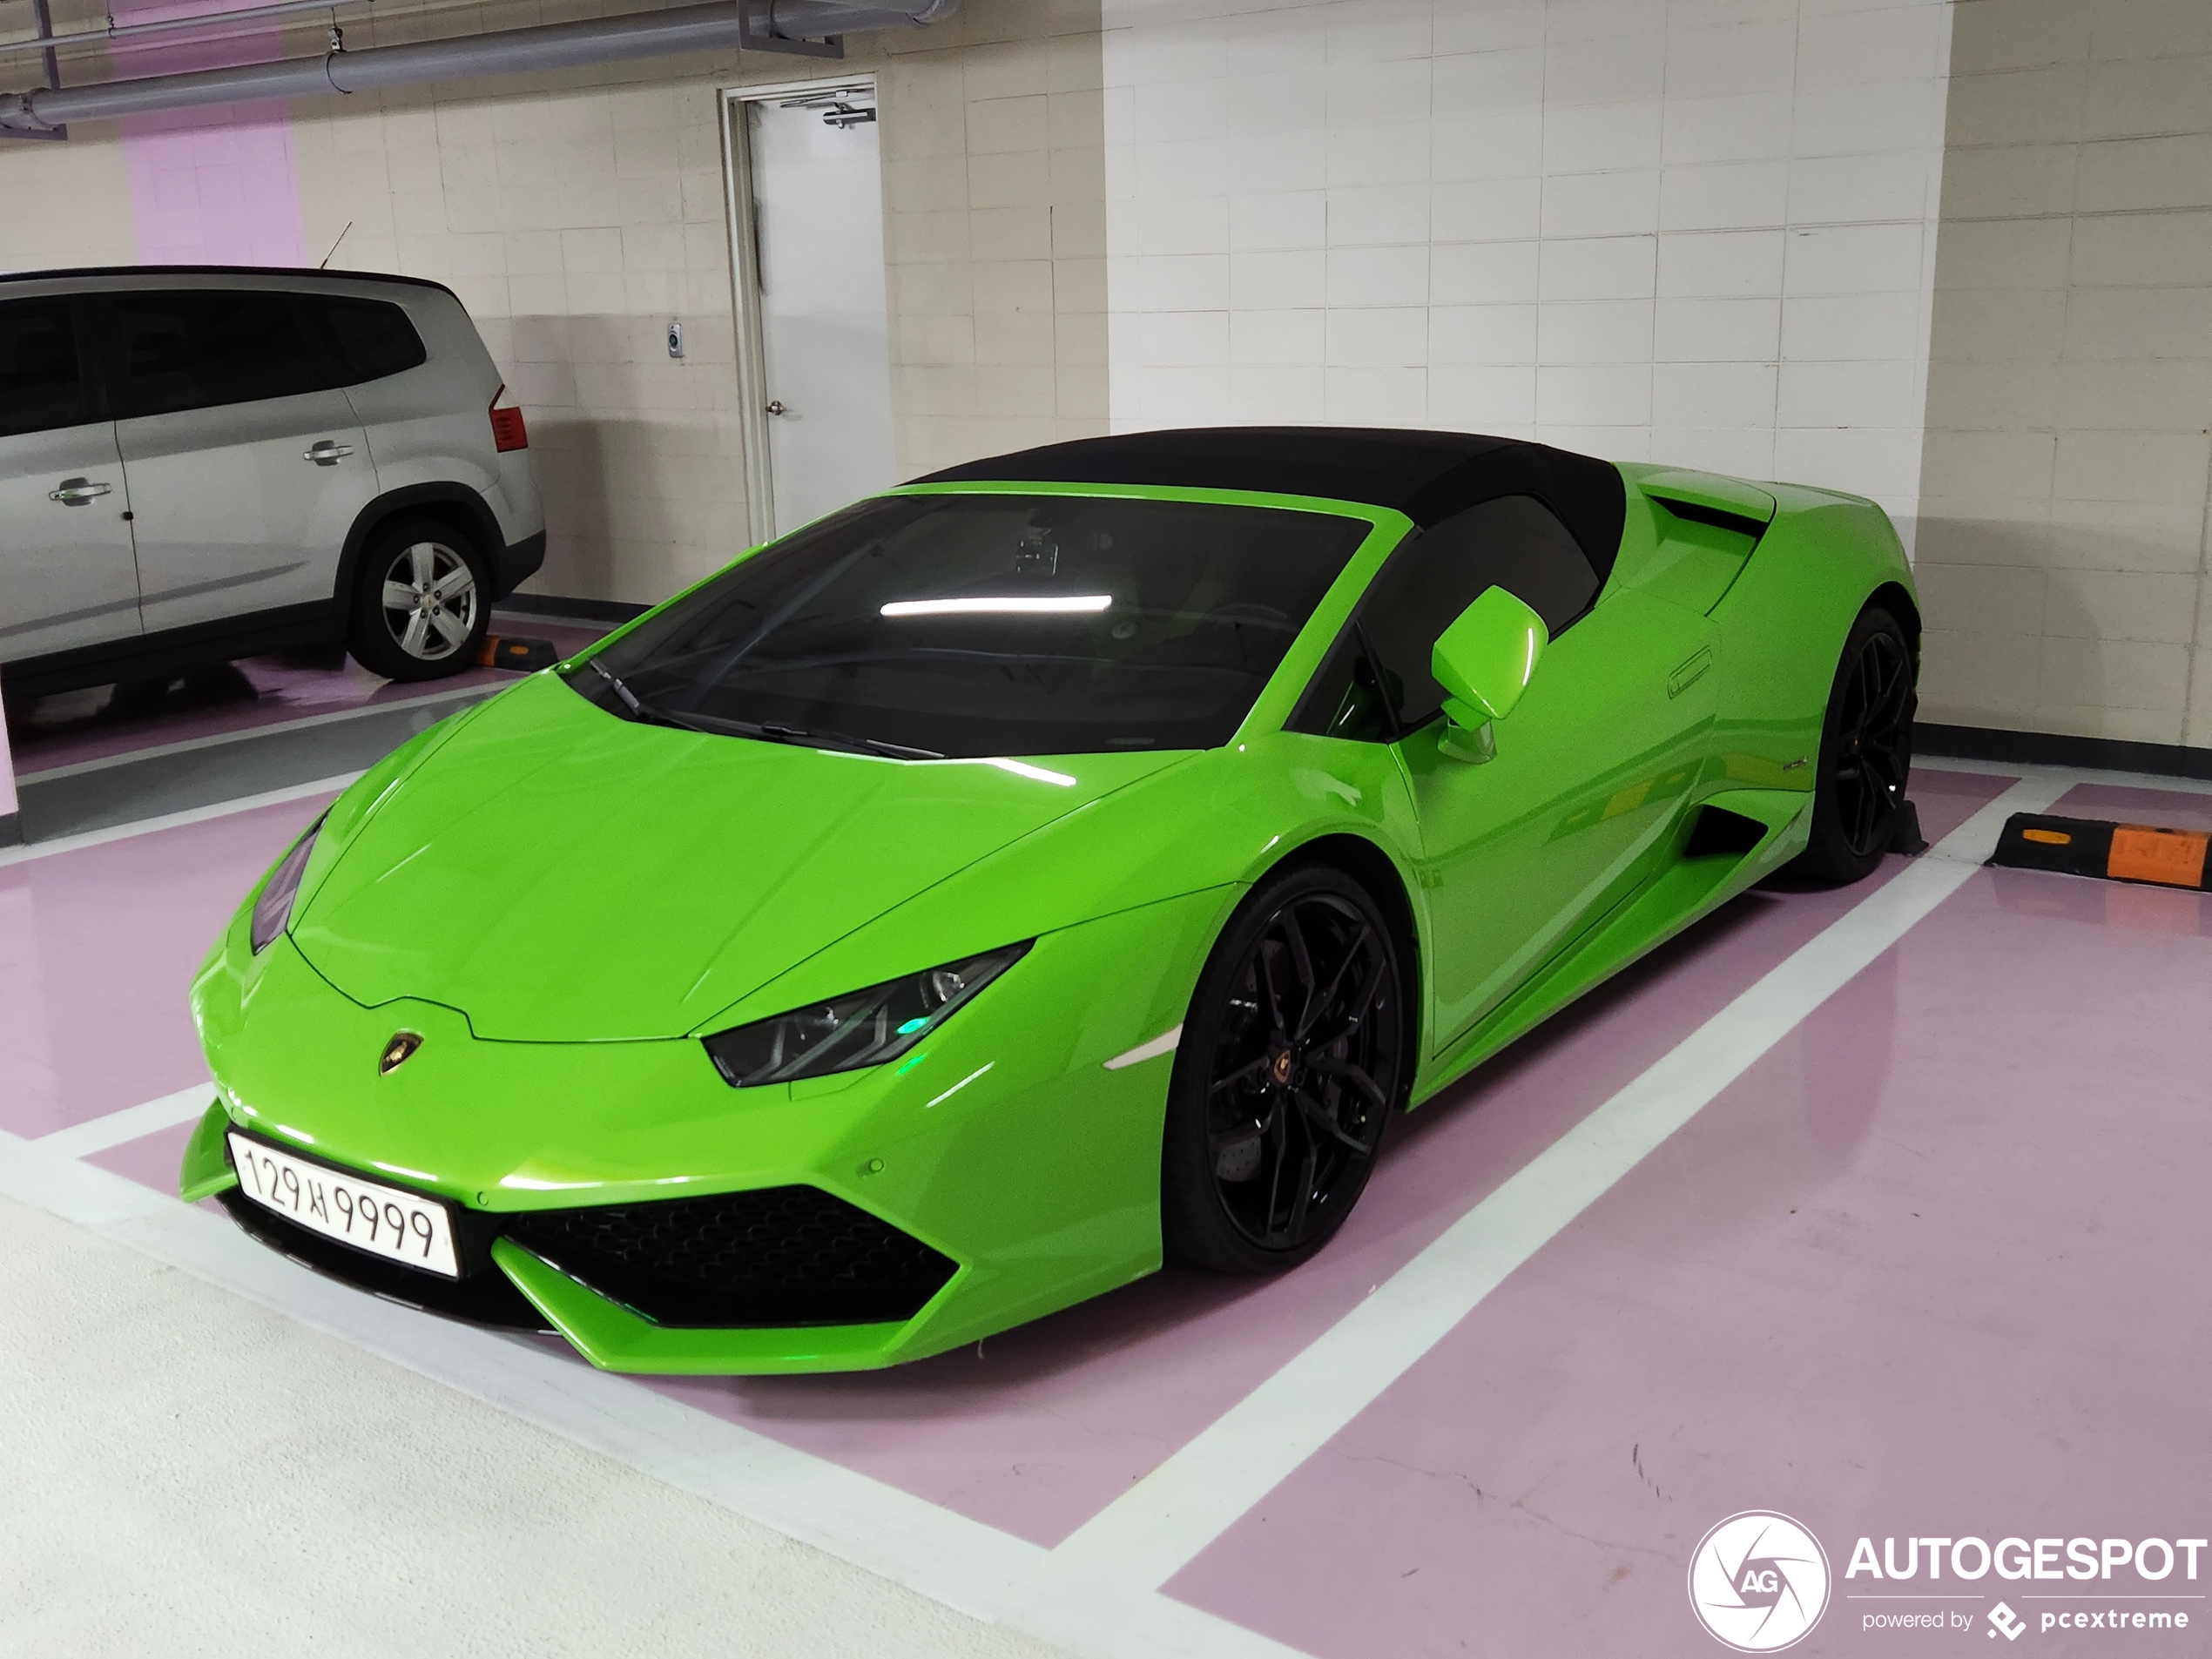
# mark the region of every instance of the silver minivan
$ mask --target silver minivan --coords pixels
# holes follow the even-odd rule
[[[363,665],[392,679],[427,679],[471,666],[482,646],[490,606],[541,566],[546,535],[523,419],[461,301],[440,284],[401,277],[256,268],[139,266],[0,276],[0,681],[31,693],[157,675],[215,660],[341,641]]]

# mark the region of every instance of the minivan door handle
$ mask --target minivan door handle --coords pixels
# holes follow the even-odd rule
[[[80,506],[111,493],[111,485],[105,482],[94,482],[84,477],[64,479],[56,489],[49,492],[49,500],[68,506]]]
[[[304,452],[303,458],[321,466],[331,467],[354,453],[353,446],[326,439],[319,441]]]

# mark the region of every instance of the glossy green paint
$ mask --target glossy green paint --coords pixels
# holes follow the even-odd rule
[[[1432,651],[1432,674],[1448,694],[1444,712],[1455,724],[1470,728],[1506,718],[1519,703],[1548,644],[1549,635],[1541,617],[1520,597],[1498,586],[1484,591],[1438,638]]]
[[[1423,1020],[1416,1101],[1802,848],[1820,716],[1844,632],[1870,593],[1911,580],[1878,509],[1820,492],[1629,467],[1628,521],[1615,570],[1594,609],[1547,646],[1479,765],[1447,753],[1440,720],[1393,746],[1340,741],[1281,729],[1373,575],[1411,527],[1399,514],[1345,503],[1205,490],[961,484],[909,492],[1116,495],[1302,508],[1362,518],[1370,531],[1232,739],[1217,751],[917,763],[709,737],[618,720],[542,674],[440,724],[387,758],[334,804],[305,873],[290,933],[254,957],[243,904],[194,981],[192,1007],[221,1099],[187,1150],[183,1187],[200,1197],[226,1182],[226,1121],[475,1209],[501,1213],[810,1183],[880,1216],[953,1258],[959,1272],[906,1325],[783,1331],[667,1331],[597,1296],[509,1241],[495,1251],[500,1268],[594,1364],[633,1371],[759,1372],[876,1366],[945,1350],[1095,1294],[1157,1268],[1159,1136],[1171,1055],[1109,1070],[1106,1062],[1179,1025],[1211,945],[1249,887],[1287,856],[1379,853],[1401,881],[1418,939]],[[699,1035],[1024,938],[1036,947],[899,1063],[787,1085],[733,1091],[713,1069]],[[1769,826],[1747,858],[1685,858],[1696,807],[1710,801]],[[1644,477],[1669,498],[1774,520],[1759,540],[1683,518],[1636,488]],[[421,1050],[388,1077],[374,1063],[395,1029],[421,1033]]]

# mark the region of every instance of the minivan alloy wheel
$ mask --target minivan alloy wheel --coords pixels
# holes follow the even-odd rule
[[[388,567],[381,588],[381,604],[386,626],[398,646],[410,657],[425,663],[444,660],[466,645],[475,629],[479,597],[475,579],[467,562],[453,549],[435,541],[421,541],[401,549]]]

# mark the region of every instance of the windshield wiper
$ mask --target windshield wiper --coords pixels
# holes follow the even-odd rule
[[[862,738],[861,742],[867,749],[887,757],[906,759],[942,759],[946,758],[943,752],[928,749],[896,744],[876,738]]]
[[[900,759],[941,759],[947,757],[941,752],[872,738],[855,738],[841,733],[817,732],[780,722],[755,722],[712,715],[680,716],[644,701],[595,658],[589,664],[607,683],[634,718],[644,722],[665,725],[705,735],[726,734],[805,746],[819,746],[873,752]]]
[[[657,724],[709,735],[707,729],[682,717],[647,703],[629,688],[623,680],[595,658],[590,660],[590,665],[605,680],[635,719],[644,723]]]
[[[752,722],[705,716],[718,726],[742,735],[796,745],[878,753],[891,758],[907,759],[941,759],[946,757],[941,752],[826,731],[813,731],[779,722]]]

